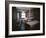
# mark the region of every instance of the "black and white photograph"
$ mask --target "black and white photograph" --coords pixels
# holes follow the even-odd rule
[[[33,2],[31,2],[29,3],[29,2],[13,2],[13,3],[5,3],[9,5],[6,7],[7,11],[6,11],[8,15],[6,15],[8,17],[6,21],[8,22],[6,24],[7,25],[6,27],[8,28],[6,29],[7,30],[6,33],[9,33],[5,35],[8,35],[8,36],[26,36],[29,35],[29,36],[33,36],[33,35],[44,35],[44,23],[43,22],[44,22],[44,3],[33,3]],[[8,7],[8,8],[7,7]],[[8,25],[7,24],[8,24]],[[7,26],[8,26],[8,27]]]
[[[33,30],[40,30],[40,8],[36,8],[26,7],[12,7],[12,31],[20,31]]]

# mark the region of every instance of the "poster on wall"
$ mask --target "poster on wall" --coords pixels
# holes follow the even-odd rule
[[[18,37],[27,36],[31,36],[44,35],[45,33],[45,3],[35,2],[26,2],[20,1],[22,2],[18,1],[5,1],[5,21],[6,19],[5,24],[6,24],[5,27],[5,36],[8,37]]]

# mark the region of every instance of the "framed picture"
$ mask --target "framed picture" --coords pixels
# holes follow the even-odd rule
[[[20,1],[22,2],[18,1],[6,1],[5,4],[6,8],[5,6],[5,19],[6,17],[5,22],[6,26],[5,24],[6,28],[5,28],[6,30],[5,33],[6,31],[5,36],[8,37],[16,37],[20,36],[18,37],[25,36],[31,36],[44,35],[45,33],[45,3],[39,2],[24,2]]]

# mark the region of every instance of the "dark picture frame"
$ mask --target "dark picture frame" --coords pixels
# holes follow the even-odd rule
[[[18,37],[29,36],[34,36],[45,35],[45,3],[39,2],[29,2],[17,1],[5,1],[5,37]],[[17,4],[15,3],[19,4],[23,4],[34,5],[42,5],[43,7],[43,30],[42,28],[43,32],[43,33],[31,34],[25,34],[13,35],[9,35],[9,4]]]

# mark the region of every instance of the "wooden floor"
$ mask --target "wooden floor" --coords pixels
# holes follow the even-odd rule
[[[25,29],[23,30],[40,30],[40,23],[34,25],[34,27],[32,27],[29,25],[25,23],[25,27],[24,25]],[[20,31],[18,24],[15,26],[15,29],[11,31]]]

